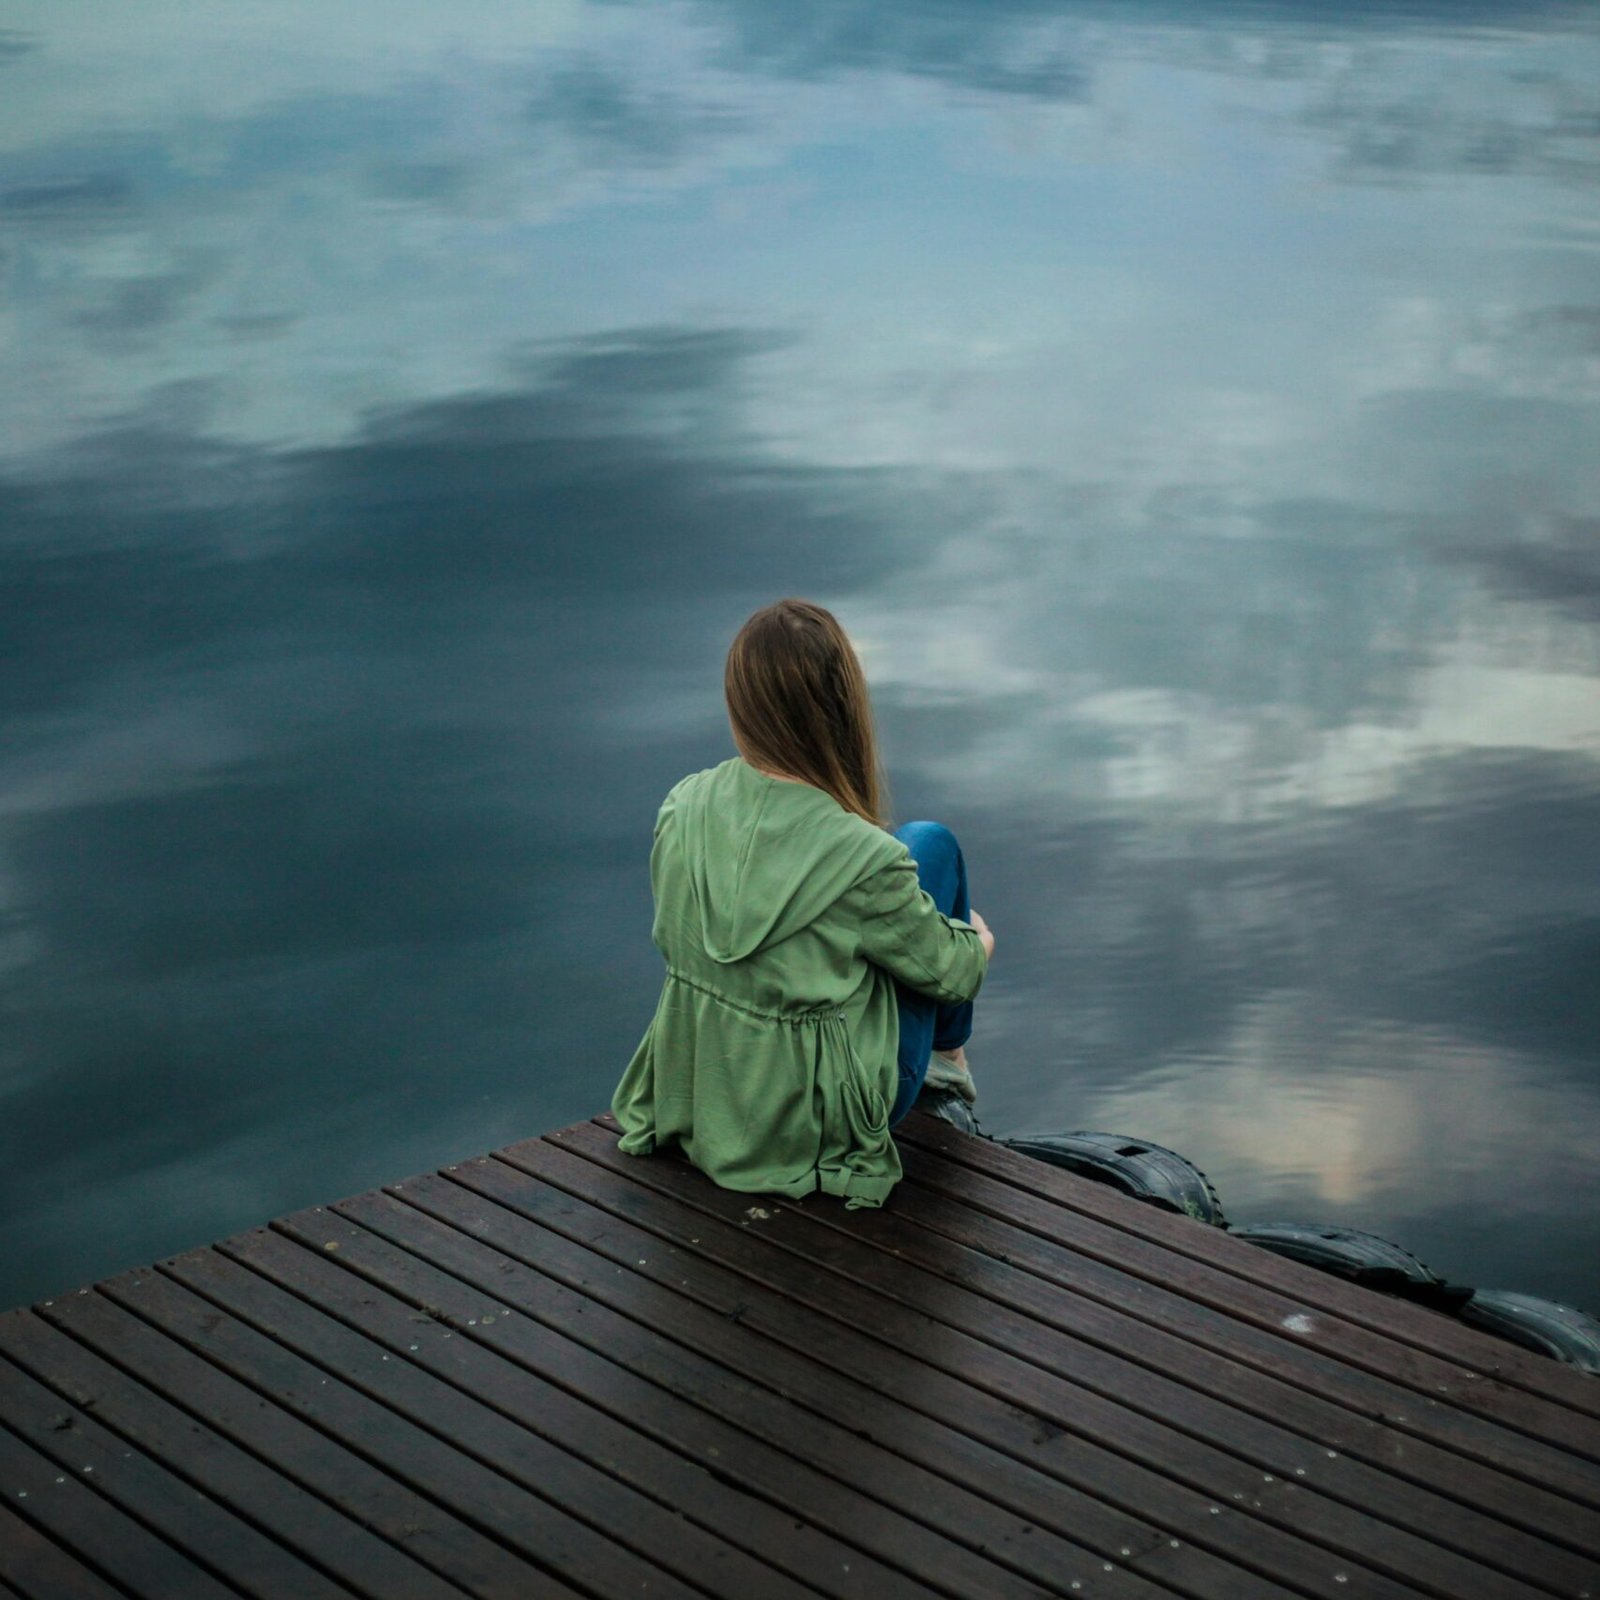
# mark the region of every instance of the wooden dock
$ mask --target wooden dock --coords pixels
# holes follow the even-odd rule
[[[624,1158],[604,1117],[257,1229],[0,1318],[0,1600],[92,1597],[431,1600],[462,1596],[888,1600],[928,1596],[1388,1600],[1600,1600],[1600,1382],[1412,1305],[1367,1292],[915,1114],[902,1130],[907,1177],[883,1212],[723,1192],[679,1160]]]

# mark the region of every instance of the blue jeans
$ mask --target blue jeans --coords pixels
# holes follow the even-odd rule
[[[932,1050],[951,1051],[965,1044],[972,1032],[973,1002],[945,1004],[897,983],[899,1014],[898,1091],[889,1119],[891,1126],[901,1120],[910,1109],[924,1082]],[[971,913],[963,855],[952,831],[937,822],[915,820],[896,829],[894,836],[906,844],[917,867],[921,887],[931,896],[937,909],[948,916],[967,921]]]

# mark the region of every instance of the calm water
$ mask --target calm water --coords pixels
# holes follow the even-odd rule
[[[10,1],[0,8],[0,1030],[1,1305],[34,1299],[263,1220],[575,1120],[603,1106],[656,998],[645,859],[657,799],[679,775],[729,754],[718,689],[725,643],[752,607],[789,592],[834,605],[861,645],[874,686],[900,817],[935,814],[958,828],[1000,947],[971,1046],[989,1131],[1086,1126],[1161,1140],[1207,1169],[1233,1218],[1345,1222],[1394,1237],[1456,1280],[1600,1304],[1600,409],[1600,29],[1592,6],[1426,3],[1062,6],[1031,0],[502,5]]]

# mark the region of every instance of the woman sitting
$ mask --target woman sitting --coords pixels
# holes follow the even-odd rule
[[[659,808],[650,863],[654,905],[653,938],[668,968],[655,1014],[612,1099],[624,1153],[640,1155],[675,1146],[721,1186],[796,1197],[821,1189],[853,1206],[881,1206],[902,1171],[890,1130],[909,1110],[930,1073],[972,1099],[963,1047],[994,940],[982,918],[969,910],[963,857],[953,835],[939,823],[917,822],[889,833],[881,824],[879,770],[869,697],[858,657],[835,618],[820,606],[789,598],[757,611],[737,634],[726,661],[725,694],[737,756],[679,781]]]

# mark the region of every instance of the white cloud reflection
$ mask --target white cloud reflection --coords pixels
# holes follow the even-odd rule
[[[492,382],[514,341],[707,312],[803,329],[830,384],[806,384],[803,354],[779,366],[757,424],[811,456],[977,465],[1090,463],[1128,486],[1224,481],[1276,459],[1287,482],[1319,474],[1318,428],[1406,343],[1389,325],[1422,295],[1459,375],[1543,308],[1511,295],[1480,314],[1481,247],[1443,284],[1401,277],[1392,307],[1355,294],[1342,255],[1380,243],[1415,200],[1352,190],[1306,164],[1292,136],[1244,144],[1229,120],[1257,93],[1263,111],[1353,81],[1405,91],[1431,43],[1292,44],[1305,58],[1253,76],[1265,45],[1218,51],[1219,31],[1131,25],[1060,28],[1027,13],[975,20],[959,47],[929,20],[882,30],[859,62],[820,27],[800,53],[758,45],[739,14],[685,5],[406,8],[243,7],[221,16],[190,4],[140,4],[106,13],[33,2],[16,25],[36,46],[9,64],[0,138],[12,255],[0,360],[29,386],[0,413],[12,450],[42,447],[176,384],[207,385],[212,429],[262,441],[334,437],[367,407]],[[1429,230],[1478,242],[1522,232],[1574,178],[1542,167],[1514,185],[1488,167],[1426,192]],[[1454,53],[1477,64],[1464,105],[1529,94],[1514,68],[1553,70],[1548,38],[1459,41]],[[1006,71],[1067,55],[1080,65],[1054,92],[1018,94]],[[570,224],[603,205],[609,250]],[[839,159],[849,145],[874,148],[870,167]],[[1529,381],[1547,384],[1560,365],[1534,359]],[[1571,378],[1592,395],[1592,371],[1579,361]],[[1175,249],[1188,258],[1179,282],[1167,270]]]
[[[1600,762],[1600,365],[1593,212],[1600,39],[1590,14],[1542,7],[1503,27],[1468,5],[1352,21],[1292,3],[1174,14],[1110,7],[1081,22],[1035,5],[652,5],[81,5],[25,0],[0,43],[0,557],[23,641],[0,777],[7,953],[33,990],[41,1079],[70,1059],[103,1104],[147,1108],[141,1064],[100,1023],[156,1005],[233,1024],[146,1043],[216,1139],[235,1111],[214,1097],[211,1050],[262,1048],[261,1083],[315,1052],[264,1030],[215,972],[252,968],[263,1012],[321,982],[329,1027],[350,1015],[339,959],[372,963],[370,1010],[349,1023],[348,1060],[390,1082],[392,973],[438,1008],[403,1070],[454,1106],[436,1062],[523,979],[524,920],[551,884],[581,931],[588,1002],[560,1024],[574,1079],[599,1029],[622,1027],[606,902],[643,889],[619,842],[647,823],[652,763],[723,748],[715,665],[739,617],[778,587],[834,603],[863,648],[901,788],[962,813],[987,851],[1006,961],[986,1002],[983,1058],[1000,1124],[1083,1122],[1084,1089],[1126,1072],[1092,1112],[1227,1168],[1240,1195],[1398,1206],[1401,1166],[1437,1160],[1445,1197],[1470,1194],[1465,1166],[1431,1153],[1428,1117],[1487,1160],[1494,1129],[1557,1124],[1552,1171],[1563,1186],[1597,1116],[1593,1095],[1540,1074],[1581,1071],[1594,906],[1583,851]],[[175,1209],[192,1183],[233,1215],[268,1203],[219,1156],[132,1147],[110,1115],[90,1153],[127,1152],[129,1196]],[[1434,1032],[1434,1006],[1468,1010],[1488,940],[1530,925],[1520,977],[1554,1000]],[[522,997],[490,1045],[505,1084],[520,1080],[538,996]],[[118,975],[96,1000],[28,919]],[[1458,853],[1448,827],[1503,768],[1508,791]],[[330,870],[329,815],[369,841],[362,870]],[[1561,840],[1558,872],[1517,853],[1530,814]],[[1425,998],[1374,991],[1423,944]],[[206,841],[214,872],[175,870],[172,836]],[[41,1139],[79,1090],[25,1103]],[[578,820],[555,768],[590,785]],[[1320,1005],[1355,1020],[1308,1037]]]
[[[1077,1126],[1134,1135],[1173,1147],[1203,1168],[1217,1185],[1231,1221],[1269,1220],[1289,1209],[1291,1221],[1375,1219],[1403,1215],[1425,1194],[1427,1208],[1447,1209],[1491,1203],[1515,1219],[1548,1214],[1555,1196],[1583,1189],[1592,1160],[1590,1132],[1600,1114],[1600,1090],[1553,1076],[1538,1062],[1435,1029],[1377,1024],[1318,1027],[1303,995],[1281,994],[1248,1007],[1216,1050],[1139,1073],[1125,1086],[1101,1086],[1087,1100],[1051,1109]],[[1507,1151],[1527,1151],[1538,1167],[1538,1183],[1523,1185]]]

